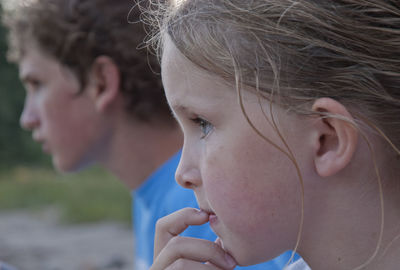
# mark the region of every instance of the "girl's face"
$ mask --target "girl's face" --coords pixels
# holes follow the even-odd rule
[[[292,162],[280,151],[257,135],[247,122],[239,105],[235,89],[216,76],[211,75],[197,67],[189,61],[179,52],[171,41],[166,39],[162,63],[162,75],[167,99],[182,128],[184,135],[184,144],[182,157],[176,175],[177,180],[182,186],[194,189],[200,208],[210,213],[210,225],[222,241],[225,249],[232,254],[239,264],[244,265],[268,260],[286,250],[294,247],[299,227],[301,206],[300,184]],[[302,135],[308,129],[298,116],[284,114],[283,110],[274,106],[274,114],[282,133],[291,135],[288,142],[293,151],[301,153],[306,137]],[[243,91],[243,100],[245,109],[251,120],[265,136],[282,147],[282,143],[262,112],[257,96],[249,91]],[[265,101],[261,101],[265,110],[269,111],[269,104]],[[303,171],[303,177],[308,172]]]
[[[75,75],[68,69],[52,58],[42,53],[35,47],[31,47],[26,52],[20,62],[20,76],[27,90],[24,108],[21,117],[21,125],[32,132],[33,139],[41,144],[44,151],[52,155],[53,163],[56,168],[62,171],[70,171],[75,170],[92,162],[97,151],[103,143],[101,139],[104,134],[104,128],[100,117],[96,112],[93,100],[90,98],[88,89],[79,95],[79,83]]]

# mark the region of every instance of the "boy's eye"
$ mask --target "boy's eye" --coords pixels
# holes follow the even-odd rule
[[[31,91],[37,91],[41,86],[42,85],[40,81],[35,79],[31,79],[25,83],[26,88]]]
[[[203,139],[204,138],[211,132],[213,128],[212,124],[205,120],[201,118],[197,117],[196,118],[192,118],[191,120],[200,127],[202,134],[201,138]]]

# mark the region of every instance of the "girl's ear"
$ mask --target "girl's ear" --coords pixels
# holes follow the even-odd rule
[[[105,111],[117,98],[119,94],[120,89],[120,74],[119,69],[115,63],[110,57],[106,56],[98,56],[95,60],[92,66],[90,74],[89,83],[91,87],[90,91],[91,96],[95,103],[97,110],[101,111]]]
[[[356,150],[358,141],[358,131],[354,125],[354,120],[352,116],[342,104],[331,98],[320,98],[315,101],[312,107],[313,111],[320,114],[316,124],[315,135],[313,140],[315,143],[315,150],[314,161],[316,170],[319,175],[323,177],[327,177],[337,173],[349,164]]]

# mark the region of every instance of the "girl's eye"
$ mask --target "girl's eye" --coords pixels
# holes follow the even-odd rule
[[[212,124],[205,120],[201,118],[198,117],[190,119],[194,122],[194,123],[200,127],[202,134],[201,138],[203,139],[204,138],[211,132],[213,128]]]

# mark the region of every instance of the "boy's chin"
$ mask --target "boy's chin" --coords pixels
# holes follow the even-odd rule
[[[84,169],[89,166],[89,164],[85,164],[78,162],[73,162],[61,159],[54,156],[52,158],[53,167],[56,168],[54,169],[60,173],[73,173],[78,172]]]

